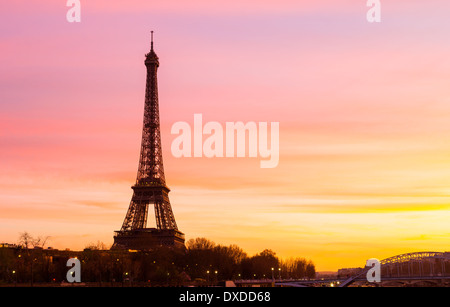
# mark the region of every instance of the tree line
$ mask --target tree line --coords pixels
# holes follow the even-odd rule
[[[101,242],[87,246],[83,251],[67,251],[39,248],[31,248],[25,245],[20,245],[14,248],[0,248],[0,283],[14,284],[35,283],[50,283],[59,284],[65,281],[68,269],[66,265],[67,259],[75,257],[81,261],[81,278],[83,282],[107,286],[140,284],[153,286],[214,285],[226,280],[253,279],[310,279],[315,277],[315,267],[312,261],[301,258],[280,259],[272,250],[266,249],[256,255],[248,256],[237,244],[228,246],[217,244],[205,238],[198,238],[187,241],[185,250],[175,249],[167,247],[160,247],[150,251],[141,251],[137,252],[110,250]]]

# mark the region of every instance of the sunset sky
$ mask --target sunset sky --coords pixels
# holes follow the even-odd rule
[[[303,257],[313,260],[318,271],[363,266],[368,258],[382,259],[409,251],[450,251],[450,74],[450,2],[441,0],[382,1],[382,23],[369,23],[366,18],[367,8],[365,0],[313,1],[169,1],[81,1],[81,23],[68,23],[66,0],[30,1],[19,0],[0,2],[0,242],[17,243],[20,233],[26,231],[35,236],[50,236],[48,246],[78,250],[98,241],[113,244],[113,230],[119,230],[130,202],[138,165],[144,104],[145,76],[144,55],[150,50],[150,30],[155,31],[155,49],[160,61],[158,73],[160,110],[164,164],[170,199],[178,226],[187,238],[205,237],[219,244],[237,244],[250,255],[272,248],[280,258]],[[194,114],[203,114],[203,121],[280,122],[280,161],[275,169],[260,169],[260,158],[174,158],[170,149],[175,136],[170,133],[174,122],[183,121],[193,124]],[[149,227],[154,223],[154,214],[150,210]]]

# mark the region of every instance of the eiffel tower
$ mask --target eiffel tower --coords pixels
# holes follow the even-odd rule
[[[184,247],[184,234],[178,229],[168,196],[170,189],[167,187],[164,172],[161,143],[160,123],[157,81],[157,70],[159,66],[159,59],[153,48],[153,30],[151,36],[151,51],[146,55],[145,64],[147,71],[144,116],[140,156],[136,182],[132,187],[133,195],[126,215],[120,231],[115,231],[113,249],[150,250],[158,246]],[[154,205],[155,218],[157,228],[147,228],[147,222],[149,205]]]

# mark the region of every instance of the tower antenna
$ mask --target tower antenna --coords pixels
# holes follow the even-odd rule
[[[151,50],[153,50],[153,31],[151,31]]]

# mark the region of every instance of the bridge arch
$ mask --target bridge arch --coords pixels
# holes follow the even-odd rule
[[[402,254],[394,256],[384,259],[380,261],[382,265],[384,264],[405,262],[413,260],[422,260],[426,258],[448,259],[450,260],[450,253],[436,252],[431,252],[427,251],[425,252],[417,252]]]
[[[402,254],[387,258],[380,261],[381,265],[381,275],[385,277],[437,277],[450,275],[450,253],[446,252],[438,252],[426,251],[424,252],[418,252]]]

